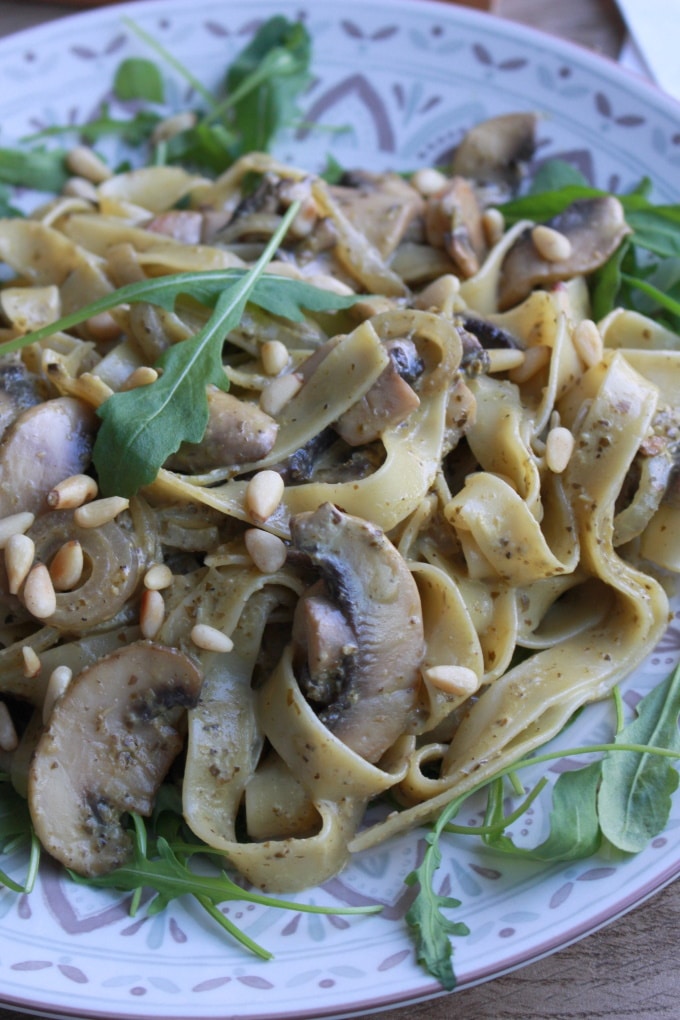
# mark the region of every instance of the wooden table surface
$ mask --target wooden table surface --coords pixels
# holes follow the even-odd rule
[[[566,949],[494,981],[423,1003],[370,1015],[381,1020],[442,1020],[459,1015],[471,1020],[627,1020],[676,1020],[680,1015],[680,969],[677,965],[677,947],[680,930],[680,883],[675,883],[620,919]],[[496,0],[494,7],[497,14],[554,33],[616,58],[625,33],[614,0]],[[0,2],[0,36],[69,13],[84,3],[61,4],[18,2]],[[0,1009],[0,1020],[18,1020],[26,1014]],[[481,0],[471,6],[484,6]]]

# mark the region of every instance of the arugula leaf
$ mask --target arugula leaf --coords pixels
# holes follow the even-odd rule
[[[208,420],[207,386],[212,383],[225,390],[228,385],[221,359],[222,346],[227,334],[239,324],[249,298],[258,280],[273,257],[299,207],[299,203],[292,203],[256,265],[220,293],[208,322],[195,336],[174,345],[165,351],[158,363],[163,374],[151,385],[113,395],[97,410],[103,421],[92,452],[102,491],[127,496],[154,480],[160,466],[183,442],[198,443],[203,437]]]
[[[276,134],[297,117],[297,98],[310,82],[309,68],[311,56],[311,39],[302,22],[291,22],[282,16],[274,16],[262,25],[250,43],[232,63],[226,77],[227,99],[211,114],[211,119],[218,115],[227,107],[232,108],[234,123],[241,140],[242,151],[265,151]]]
[[[575,860],[592,856],[599,849],[602,840],[597,811],[597,793],[601,775],[602,761],[596,761],[583,768],[562,773],[554,784],[552,792],[552,808],[550,816],[550,832],[544,842],[534,847],[518,847],[510,837],[501,832],[483,835],[483,841],[491,848],[519,858],[549,862]],[[502,785],[497,783],[498,787],[494,797],[490,796],[486,819],[492,820],[495,812],[502,811]]]
[[[164,90],[163,79],[157,66],[151,61],[141,58],[127,58],[119,64],[115,74],[113,86],[115,95],[122,101],[141,100],[154,103],[162,103],[164,99]]]
[[[451,802],[441,814],[432,829],[425,837],[427,846],[421,864],[404,879],[407,886],[419,885],[419,891],[405,918],[414,938],[418,960],[440,983],[447,990],[452,991],[456,985],[456,978],[452,964],[452,948],[449,935],[464,936],[471,932],[463,922],[454,922],[444,916],[441,910],[458,908],[462,901],[434,892],[434,876],[442,861],[442,856],[439,843],[440,837],[446,826],[455,815],[466,798],[465,794]]]
[[[668,759],[655,754],[623,750],[619,753],[608,755],[602,763],[602,779],[597,803],[600,825],[606,838],[618,848],[630,852],[639,852],[662,830],[669,816],[671,794],[677,789],[680,776]],[[616,734],[615,743],[621,745],[640,744],[680,751],[680,733],[678,729],[678,719],[680,712],[680,666],[673,674],[651,691],[638,705],[637,718]]]
[[[42,146],[29,151],[16,148],[0,148],[0,180],[6,184],[25,187],[39,191],[52,192],[60,191],[68,177],[65,161],[65,152],[61,150],[47,150]]]

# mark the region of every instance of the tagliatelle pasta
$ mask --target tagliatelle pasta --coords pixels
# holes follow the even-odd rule
[[[20,380],[29,402],[8,410],[0,452],[0,486],[5,516],[28,513],[18,530],[33,546],[26,568],[5,548],[0,687],[9,704],[30,704],[34,716],[2,753],[17,789],[27,795],[38,834],[49,852],[77,871],[96,875],[123,862],[131,849],[120,819],[126,811],[150,812],[163,779],[179,788],[189,828],[259,888],[289,891],[315,885],[340,871],[353,854],[431,819],[449,801],[554,737],[582,705],[607,695],[652,650],[668,622],[668,592],[680,567],[678,472],[680,357],[673,334],[638,313],[619,310],[594,327],[584,273],[568,266],[502,311],[499,296],[512,252],[532,234],[528,221],[486,240],[483,215],[494,195],[454,173],[434,196],[393,175],[358,174],[337,185],[255,153],[214,181],[165,166],[117,174],[96,187],[96,199],[56,198],[25,219],[0,222],[0,258],[16,275],[0,293],[7,342],[133,283],[174,273],[249,268],[293,200],[302,204],[267,274],[361,297],[344,311],[310,312],[299,322],[251,304],[224,341],[223,366],[229,394],[210,389],[210,421],[202,444],[184,445],[140,491],[116,504],[109,520],[92,528],[53,495],[58,482],[72,475],[97,476],[90,461],[99,408],[136,378],[153,387],[161,354],[197,333],[210,313],[192,297],[168,307],[120,302],[107,314],[25,346],[0,364],[9,406]],[[81,570],[61,588],[52,569],[54,608],[36,616],[25,593],[35,563],[49,567],[68,543],[82,555]],[[39,457],[54,465],[21,487],[15,467],[21,457]],[[129,651],[155,681],[136,701],[137,674],[122,682]],[[366,809],[388,791],[399,807],[366,825]],[[274,567],[254,561],[250,533],[265,532]],[[253,501],[253,477],[273,485],[269,512]],[[74,679],[51,699],[50,678],[65,665]],[[72,741],[80,742],[78,775],[59,756]],[[563,464],[545,452],[555,429],[561,430]],[[594,356],[578,340],[584,321],[596,332]],[[49,411],[74,415],[60,439]],[[508,369],[495,354],[513,350]]]

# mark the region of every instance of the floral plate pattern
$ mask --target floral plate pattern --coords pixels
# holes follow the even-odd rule
[[[109,86],[119,60],[146,50],[124,19],[132,19],[212,86],[261,21],[277,12],[304,19],[314,39],[314,80],[305,98],[304,123],[319,122],[325,130],[298,129],[280,142],[278,156],[319,169],[331,153],[342,165],[403,170],[443,161],[469,125],[497,113],[533,108],[541,114],[537,160],[558,156],[573,162],[597,187],[626,188],[648,174],[660,200],[679,200],[680,110],[673,102],[601,58],[557,40],[483,14],[426,0],[347,0],[322,3],[289,0],[144,0],[72,16],[0,41],[0,146],[46,126],[88,120],[106,100],[118,114]],[[261,962],[227,941],[189,904],[175,904],[155,918],[128,915],[128,897],[74,886],[49,863],[43,865],[37,889],[28,897],[0,889],[0,998],[4,1004],[59,1017],[190,1018],[197,1020],[341,1017],[434,996],[441,990],[418,966],[403,920],[413,894],[403,883],[424,849],[420,832],[358,857],[340,877],[298,898],[307,902],[339,904],[381,903],[382,913],[365,918],[311,915],[232,903],[228,916],[274,953],[274,961]],[[568,944],[636,905],[680,873],[680,804],[676,799],[667,830],[634,858],[602,854],[588,861],[540,868],[527,862],[508,862],[474,844],[450,837],[444,845],[439,891],[462,900],[456,919],[465,920],[472,934],[455,942],[455,965],[461,987],[486,980]],[[625,701],[631,706],[680,660],[680,600],[674,599],[674,618],[662,643],[625,686]],[[578,721],[578,739],[584,744],[607,740],[612,729],[609,706],[591,707]],[[536,804],[518,825],[514,836],[539,841],[546,820]],[[190,99],[178,78],[168,104],[178,109]],[[0,864],[19,877],[23,862],[9,858]]]

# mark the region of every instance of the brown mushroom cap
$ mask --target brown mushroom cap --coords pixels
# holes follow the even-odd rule
[[[202,677],[193,662],[178,650],[141,640],[96,662],[74,678],[52,711],[49,723],[39,742],[31,765],[28,788],[29,806],[36,833],[45,850],[66,866],[83,875],[100,875],[124,863],[132,851],[131,838],[120,822],[126,810],[149,815],[158,788],[183,742],[182,727],[186,709],[197,703]]]
[[[7,430],[0,446],[0,517],[20,511],[41,512],[47,508],[46,498],[51,489],[65,478],[85,471],[89,467],[97,420],[93,411],[78,399],[64,396],[45,401],[22,412]]]
[[[521,164],[531,158],[535,148],[536,114],[532,112],[506,114],[487,119],[470,129],[456,149],[451,166],[452,172],[480,183],[500,183],[512,186],[517,184],[521,170]]]
[[[320,713],[320,718],[337,737],[368,761],[376,762],[404,730],[416,700],[416,688],[424,646],[422,611],[417,586],[405,562],[381,530],[369,522],[346,514],[327,503],[315,511],[299,514],[290,520],[294,548],[307,555],[323,577],[330,600],[341,609],[354,640],[347,643],[343,674],[333,699]],[[309,624],[310,614],[306,614],[306,620],[299,620],[300,629]],[[318,642],[319,636],[307,636],[307,643]],[[315,656],[322,657],[318,647]]]
[[[531,228],[523,232],[507,253],[501,267],[498,301],[500,310],[506,310],[520,303],[537,287],[549,288],[557,282],[592,273],[606,262],[630,231],[625,219],[622,205],[613,195],[576,201],[545,224],[566,237],[570,243],[571,255],[560,261],[550,261],[541,256],[532,239]]]

